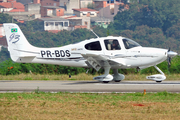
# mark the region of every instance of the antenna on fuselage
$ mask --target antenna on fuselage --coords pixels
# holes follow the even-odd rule
[[[94,34],[95,34],[98,39],[100,37],[91,29],[90,29],[93,33]]]

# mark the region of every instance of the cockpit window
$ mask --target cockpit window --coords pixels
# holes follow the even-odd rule
[[[97,42],[92,42],[85,45],[85,48],[88,50],[101,51],[102,49],[99,41],[95,41]]]
[[[118,40],[114,39],[107,39],[109,40],[104,40],[104,45],[105,43],[106,50],[121,50],[121,48],[119,44]]]
[[[125,38],[124,40],[123,38],[123,42],[126,49],[129,49],[140,46],[139,44],[134,41],[130,39]]]

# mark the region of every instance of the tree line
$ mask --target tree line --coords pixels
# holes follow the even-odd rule
[[[0,75],[12,75],[24,73],[43,74],[63,74],[72,75],[76,75],[80,73],[84,73],[88,71],[87,70],[89,71],[88,74],[103,74],[105,70],[101,69],[97,72],[93,69],[73,67],[62,66],[56,65],[47,64],[29,63],[16,63],[14,62],[10,59],[9,59],[0,63]],[[180,61],[179,63],[180,56],[178,56],[174,58],[173,57],[170,68],[168,68],[168,65],[166,61],[163,62],[158,65],[159,68],[166,74],[178,74],[180,70]],[[151,68],[147,68],[140,71],[140,74],[159,74],[157,70],[153,67],[149,67]],[[135,69],[119,69],[119,73],[124,74],[139,74],[139,71]],[[111,69],[110,74],[113,74],[113,72]]]

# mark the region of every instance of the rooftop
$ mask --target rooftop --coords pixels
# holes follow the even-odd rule
[[[23,9],[12,9],[12,10],[8,12],[25,12],[25,10]]]
[[[80,9],[73,9],[74,11],[87,12],[99,12],[97,10],[86,8],[82,8]]]
[[[3,8],[10,8],[23,9],[25,8],[23,4],[18,2],[2,2],[4,3],[0,3],[0,6]]]
[[[57,17],[59,18],[40,18],[40,20],[47,21],[69,21],[69,20],[62,18],[61,18]]]
[[[58,6],[60,7],[54,6],[41,6],[43,7],[53,9],[61,9],[65,7],[62,6]]]

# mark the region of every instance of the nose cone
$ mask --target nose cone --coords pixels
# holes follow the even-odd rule
[[[177,55],[178,53],[172,51],[168,51],[167,53],[168,57],[173,57]]]

